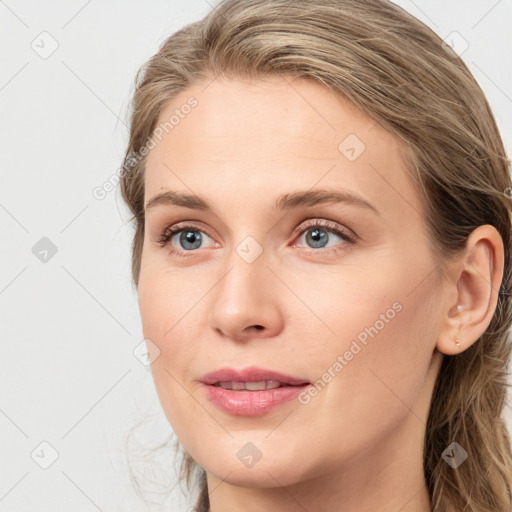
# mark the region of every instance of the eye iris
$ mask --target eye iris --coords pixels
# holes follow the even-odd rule
[[[189,250],[196,249],[201,246],[202,238],[199,230],[183,230],[180,234],[179,239],[180,243],[184,249]],[[328,239],[328,230],[316,228],[307,230],[306,239],[307,243],[312,245],[315,248],[320,248],[326,246]],[[188,246],[185,244],[190,244],[193,246]]]
[[[182,244],[183,248],[189,250],[194,249],[199,247],[201,243],[201,236],[198,231],[194,231],[188,230],[190,231],[185,231],[181,233],[180,238],[180,244]],[[183,246],[184,243],[188,243],[195,244],[193,247],[189,247]]]
[[[314,245],[315,248],[320,247],[324,247],[327,242],[327,235],[325,231],[320,229],[314,228],[316,229],[309,230],[307,234],[306,235],[306,239],[308,243],[312,241]],[[323,245],[322,242],[326,242]],[[319,243],[321,244],[317,245],[315,245]]]

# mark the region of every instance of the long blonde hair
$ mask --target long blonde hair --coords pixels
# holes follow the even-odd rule
[[[429,243],[440,267],[463,252],[468,235],[481,224],[491,224],[499,231],[505,246],[504,274],[493,319],[482,337],[459,355],[445,357],[433,392],[424,445],[424,470],[434,512],[441,512],[450,508],[473,512],[511,512],[512,460],[510,437],[502,415],[505,405],[511,345],[507,334],[512,321],[511,294],[511,196],[510,164],[487,99],[464,63],[433,31],[399,7],[386,0],[320,0],[300,1],[280,0],[224,0],[204,18],[172,34],[138,72],[132,104],[130,137],[121,172],[121,194],[133,214],[135,229],[132,251],[133,282],[138,286],[144,231],[144,146],[151,137],[163,108],[190,85],[222,74],[230,78],[255,78],[283,74],[316,80],[351,101],[401,140],[408,153],[409,170],[422,194],[427,214]],[[208,512],[209,504],[205,473],[185,452],[182,475],[187,482],[197,472],[200,488],[197,511]],[[455,439],[470,455],[456,470],[443,461],[441,454]]]

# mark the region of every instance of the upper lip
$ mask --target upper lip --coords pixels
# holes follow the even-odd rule
[[[221,382],[254,382],[271,380],[290,385],[300,385],[309,383],[306,379],[294,377],[268,369],[260,368],[253,366],[238,370],[231,368],[221,368],[205,374],[200,380],[203,383],[211,385]]]

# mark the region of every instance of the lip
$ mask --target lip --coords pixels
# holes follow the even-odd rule
[[[266,414],[280,405],[296,398],[310,383],[305,379],[295,377],[271,370],[252,366],[241,370],[229,368],[222,368],[206,374],[200,379],[203,388],[208,399],[221,410],[232,415],[256,416]],[[243,390],[239,391],[225,389],[214,384],[220,382],[248,382],[266,380],[278,381],[283,385],[277,388],[254,391]]]
[[[299,385],[308,383],[307,379],[293,377],[282,373],[267,369],[264,369],[253,366],[241,370],[237,370],[230,368],[222,368],[206,374],[199,380],[205,384],[212,385],[218,382],[223,382],[236,381],[241,382],[256,381],[271,380],[278,381],[284,384],[293,385]]]

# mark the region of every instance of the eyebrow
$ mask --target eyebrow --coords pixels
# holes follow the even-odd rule
[[[319,189],[308,191],[298,191],[291,193],[284,194],[278,197],[272,208],[283,211],[304,207],[309,207],[321,204],[329,204],[344,203],[368,209],[379,215],[377,208],[362,198],[348,191],[338,190]],[[145,208],[147,210],[159,206],[175,205],[212,213],[216,215],[218,214],[208,201],[198,195],[172,191],[169,190],[164,192],[157,194],[147,201]]]

